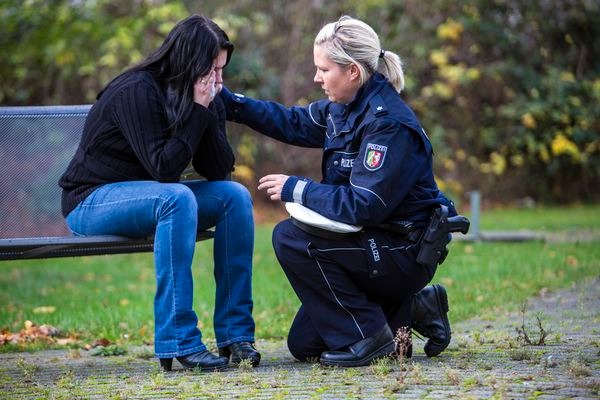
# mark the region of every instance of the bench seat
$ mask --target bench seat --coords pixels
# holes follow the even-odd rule
[[[114,235],[99,235],[95,236],[84,236],[80,237],[74,236],[0,239],[0,260],[7,260],[64,257],[132,253],[153,251],[153,237],[141,239],[137,239]],[[208,230],[197,233],[197,241],[210,239],[214,237],[214,231]]]

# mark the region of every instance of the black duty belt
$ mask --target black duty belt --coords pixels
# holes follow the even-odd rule
[[[316,227],[302,222],[292,217],[290,217],[291,222],[296,226],[305,232],[318,237],[326,239],[335,240],[346,239],[360,232],[352,232],[348,233],[336,232]],[[420,240],[422,233],[422,229],[409,228],[399,232],[397,229],[390,229],[389,224],[384,224],[376,227],[369,227],[365,229],[379,229],[391,232],[393,232],[398,239],[412,241],[414,244]]]
[[[405,239],[414,243],[416,243],[420,241],[422,234],[423,230],[421,229],[413,229],[413,230],[407,233],[403,234],[403,239]]]

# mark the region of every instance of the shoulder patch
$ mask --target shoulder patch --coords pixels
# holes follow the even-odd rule
[[[375,171],[381,168],[383,165],[387,151],[387,146],[380,145],[372,143],[368,143],[367,145],[363,163],[365,168],[370,171]]]

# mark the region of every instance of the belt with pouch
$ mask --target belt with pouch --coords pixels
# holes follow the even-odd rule
[[[423,233],[423,229],[415,226],[414,222],[410,221],[393,221],[391,222],[383,223],[375,227],[383,230],[391,232],[396,233],[398,238],[416,243],[421,239]]]

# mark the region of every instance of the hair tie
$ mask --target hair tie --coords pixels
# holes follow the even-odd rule
[[[380,50],[379,58],[383,58],[385,54],[385,50],[383,49]]]

